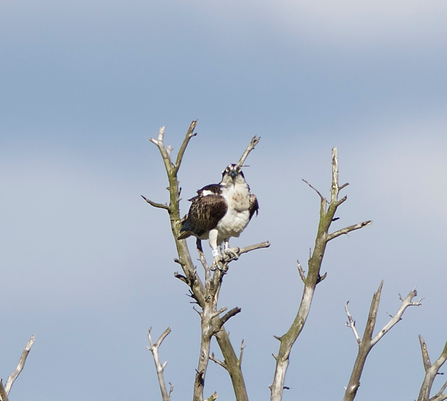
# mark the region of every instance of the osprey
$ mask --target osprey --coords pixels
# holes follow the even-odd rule
[[[248,224],[254,213],[258,213],[259,206],[256,196],[250,192],[250,188],[246,182],[241,167],[235,164],[231,164],[222,173],[221,183],[208,185],[197,191],[198,195],[188,200],[192,202],[188,214],[182,219],[182,225],[178,239],[185,239],[192,235],[201,240],[208,239],[211,248],[215,263],[221,258],[219,248],[225,241],[225,252],[229,251],[229,237],[238,237]]]

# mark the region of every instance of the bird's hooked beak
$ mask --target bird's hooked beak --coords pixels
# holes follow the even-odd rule
[[[229,177],[234,180],[238,175],[242,174],[241,168],[238,166],[234,164],[231,164],[233,165],[230,165],[223,171],[222,176],[222,180],[226,174]]]
[[[237,177],[238,173],[238,171],[233,169],[229,172],[230,177],[234,179],[235,178]]]

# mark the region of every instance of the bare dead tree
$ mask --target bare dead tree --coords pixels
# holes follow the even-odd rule
[[[180,195],[178,172],[186,149],[191,138],[197,135],[193,132],[198,121],[193,121],[188,130],[174,162],[171,156],[172,146],[164,146],[164,127],[160,129],[157,140],[152,138],[149,140],[156,145],[160,152],[168,178],[170,198],[169,204],[157,203],[143,197],[151,206],[166,210],[170,218],[171,228],[176,246],[178,257],[175,261],[182,267],[183,274],[175,273],[175,277],[189,286],[191,297],[201,310],[197,310],[201,320],[201,341],[198,365],[194,385],[193,401],[203,401],[203,394],[206,372],[210,358],[210,349],[211,337],[215,337],[222,353],[224,360],[218,362],[229,373],[237,401],[249,401],[241,367],[242,352],[238,358],[230,341],[229,336],[224,327],[225,322],[240,312],[240,308],[236,307],[231,309],[227,312],[227,308],[218,308],[218,298],[224,275],[228,272],[229,263],[245,253],[255,250],[268,247],[270,243],[266,242],[242,248],[233,248],[231,255],[225,254],[219,264],[218,268],[214,269],[207,263],[202,251],[200,241],[197,242],[197,249],[204,272],[204,283],[200,278],[193,263],[185,240],[178,240],[181,226],[180,209],[179,205]],[[260,140],[254,136],[238,162],[238,165],[242,166],[249,154],[255,147]],[[164,387],[161,374],[159,378],[160,388]],[[217,398],[216,392],[209,399]],[[212,360],[218,361],[213,355]]]
[[[193,309],[200,315],[201,327],[201,340],[199,357],[194,384],[193,401],[204,401],[204,384],[208,365],[210,360],[225,369],[230,376],[237,401],[249,401],[241,367],[244,345],[242,341],[238,358],[223,325],[231,318],[241,312],[237,306],[229,310],[225,307],[218,308],[218,300],[223,278],[228,272],[230,263],[244,253],[270,246],[268,241],[242,248],[233,248],[231,253],[225,254],[217,266],[208,264],[201,246],[201,241],[197,241],[198,256],[204,272],[204,280],[201,279],[194,265],[185,240],[178,240],[181,224],[179,202],[180,192],[178,174],[181,163],[190,139],[196,135],[194,130],[198,121],[192,121],[175,160],[171,157],[172,147],[164,145],[164,128],[161,128],[157,139],[150,139],[158,148],[165,166],[169,184],[169,204],[157,203],[143,197],[152,207],[166,210],[169,216],[178,256],[174,261],[181,266],[183,274],[176,272],[174,276],[189,286],[191,297],[198,307]],[[332,169],[331,192],[329,201],[307,181],[302,180],[319,195],[320,201],[319,223],[313,251],[308,261],[307,276],[298,261],[298,271],[304,284],[303,295],[295,318],[287,333],[277,338],[280,343],[278,354],[274,356],[276,363],[274,375],[271,387],[271,401],[281,401],[289,362],[289,356],[295,342],[302,331],[309,313],[316,286],[327,277],[327,273],[321,274],[321,268],[327,244],[335,238],[370,225],[373,221],[369,220],[330,232],[332,222],[338,219],[334,216],[339,206],[347,200],[346,195],[339,200],[339,192],[349,184],[339,185],[338,172],[338,155],[337,148],[332,148]],[[421,301],[412,301],[417,294],[415,289],[406,296],[397,312],[377,334],[373,336],[383,283],[382,281],[373,297],[365,330],[362,339],[358,334],[354,320],[349,311],[347,301],[345,308],[348,320],[347,325],[352,330],[359,348],[358,353],[344,397],[344,401],[353,401],[360,385],[360,380],[367,357],[372,348],[402,317],[408,306],[419,306]],[[447,358],[447,342],[441,355],[434,364],[431,364],[425,343],[420,336],[421,347],[426,374],[421,389],[418,401],[442,401],[447,399],[447,381],[434,397],[430,398],[430,392],[435,378]],[[171,331],[169,327],[154,344],[149,332],[150,351],[153,355],[163,400],[170,401],[173,389],[172,383],[168,392],[163,375],[167,363],[161,364],[157,353],[162,342]],[[241,167],[259,141],[259,137],[254,137],[237,163]],[[215,337],[222,353],[223,360],[219,360],[210,351],[211,339]],[[218,397],[215,391],[207,400],[214,400]]]
[[[30,351],[35,340],[35,336],[33,334],[30,339],[27,343],[22,353],[17,366],[15,370],[11,374],[8,378],[4,387],[1,378],[0,381],[0,397],[1,401],[8,401],[8,396],[13,384],[18,377],[22,371],[25,365],[26,360]]]
[[[447,388],[447,380],[436,395],[430,398],[431,391],[435,378],[440,374],[439,370],[443,365],[447,359],[447,342],[446,342],[442,352],[438,359],[432,364],[431,364],[427,346],[422,336],[419,336],[420,346],[421,346],[422,358],[425,371],[425,375],[419,394],[417,401],[442,401],[447,399],[447,394],[443,393]]]
[[[313,252],[308,262],[308,272],[307,277],[298,261],[298,268],[301,278],[304,283],[304,289],[300,305],[296,316],[291,326],[287,332],[280,337],[275,337],[280,341],[279,352],[274,357],[276,361],[276,366],[273,381],[270,387],[271,391],[271,401],[280,401],[282,398],[286,374],[289,362],[289,356],[294,343],[302,331],[309,313],[312,301],[317,284],[326,278],[326,272],[322,277],[320,271],[324,255],[328,242],[342,235],[367,226],[371,224],[371,220],[366,221],[346,227],[331,233],[329,231],[338,207],[347,200],[347,195],[339,200],[339,192],[348,185],[347,183],[340,186],[338,178],[339,173],[338,168],[338,153],[337,148],[332,148],[332,173],[331,196],[329,203],[311,184],[304,180],[320,197],[320,216],[317,234]]]
[[[405,299],[400,298],[402,303],[397,312],[383,328],[373,337],[373,335],[383,284],[383,280],[373,297],[364,333],[361,340],[355,327],[355,322],[349,312],[347,301],[345,308],[348,317],[348,321],[346,325],[352,329],[358,345],[358,352],[347,388],[346,389],[343,401],[353,401],[360,385],[360,380],[368,354],[376,343],[396,324],[401,320],[406,309],[410,306],[417,306],[421,305],[421,300],[413,302],[413,298],[418,295],[415,289],[410,292]]]

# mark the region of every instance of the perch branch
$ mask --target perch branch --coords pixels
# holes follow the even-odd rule
[[[147,347],[150,352],[152,353],[155,365],[160,389],[162,396],[163,401],[170,401],[173,390],[173,386],[170,382],[170,391],[167,390],[164,378],[164,370],[168,362],[161,364],[158,350],[165,338],[169,335],[171,331],[171,327],[168,327],[162,334],[157,341],[153,344],[151,333],[152,328],[149,328],[148,332],[148,336],[150,347]]]
[[[177,250],[178,257],[177,262],[182,268],[184,275],[178,274],[174,275],[190,287],[190,295],[201,309],[202,340],[198,367],[196,371],[196,378],[194,386],[194,400],[203,401],[203,388],[209,357],[209,342],[213,334],[216,338],[232,381],[235,397],[239,401],[249,401],[243,377],[236,354],[223,325],[228,319],[238,313],[238,308],[229,311],[221,318],[216,314],[218,296],[223,276],[227,271],[231,257],[225,255],[221,264],[211,273],[211,268],[207,265],[204,257],[199,256],[205,271],[205,282],[203,283],[197,273],[189,252],[186,240],[178,240],[181,224],[179,200],[180,192],[178,174],[185,152],[191,138],[195,136],[194,130],[198,121],[193,121],[189,127],[178,153],[175,163],[171,161],[173,147],[164,145],[164,127],[160,129],[157,140],[152,138],[149,140],[158,147],[166,170],[169,186],[170,200],[168,204],[155,203],[144,198],[152,206],[168,210],[171,227]],[[253,137],[238,163],[240,167],[259,141],[259,137]],[[267,247],[269,243],[264,243],[249,247],[237,249],[238,255],[258,248]]]
[[[4,389],[6,393],[6,395],[9,395],[12,386],[15,381],[23,369],[27,358],[30,351],[34,343],[35,339],[35,335],[32,335],[30,339],[27,343],[22,353],[17,366],[13,373],[9,376],[5,386],[4,385]]]
[[[267,241],[253,245],[247,246],[239,249],[238,254],[238,256],[242,254],[247,253],[251,251],[264,248],[268,248],[270,245],[269,241]]]

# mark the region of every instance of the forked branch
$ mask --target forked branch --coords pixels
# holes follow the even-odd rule
[[[171,327],[168,327],[162,334],[156,342],[154,343],[151,336],[151,328],[149,328],[148,333],[148,338],[150,346],[146,348],[152,353],[155,365],[160,389],[162,396],[163,401],[170,401],[173,390],[173,386],[170,382],[170,388],[168,392],[164,378],[164,370],[168,362],[161,363],[159,357],[159,348],[164,340],[171,332]]]
[[[431,390],[435,379],[439,373],[439,370],[443,365],[447,359],[447,341],[441,354],[437,360],[432,364],[431,364],[426,344],[422,336],[419,336],[420,343],[423,361],[425,371],[425,375],[420,391],[417,401],[442,401],[447,399],[447,394],[444,393],[447,387],[447,382],[443,385],[436,395],[430,398]]]
[[[359,347],[357,357],[354,364],[349,382],[346,388],[343,401],[353,401],[360,385],[360,380],[367,357],[372,348],[386,333],[390,331],[393,326],[402,319],[402,315],[409,306],[417,306],[421,305],[421,300],[413,302],[413,298],[417,296],[416,290],[412,290],[405,299],[401,299],[402,303],[397,312],[383,328],[373,337],[374,328],[376,323],[377,313],[380,302],[381,293],[383,285],[382,280],[377,291],[374,295],[371,304],[367,322],[363,336],[361,340],[355,330],[355,326],[346,304],[345,309],[347,313],[349,322],[348,326],[353,330]]]

